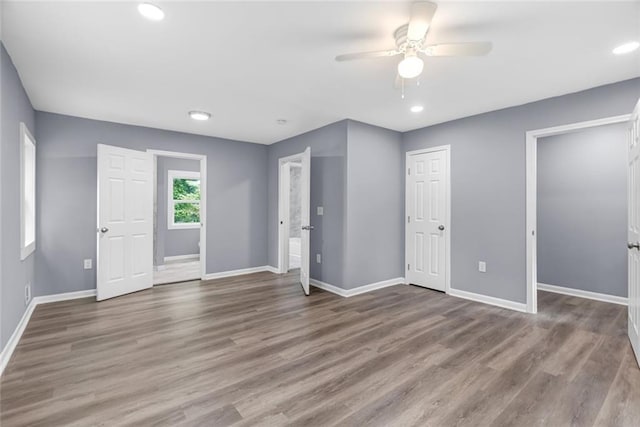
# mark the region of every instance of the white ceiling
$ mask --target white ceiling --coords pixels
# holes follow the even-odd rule
[[[405,100],[393,86],[397,58],[338,63],[332,58],[339,53],[394,48],[393,31],[408,20],[410,2],[186,2],[155,2],[167,12],[164,22],[149,22],[138,14],[135,2],[4,2],[3,39],[36,110],[268,144],[348,117],[401,132],[454,119],[640,76],[640,50],[624,57],[611,54],[612,48],[628,40],[640,40],[640,2],[440,2],[427,42],[493,41],[494,49],[487,58],[427,58],[420,86],[408,87]],[[186,113],[193,109],[212,112],[212,121],[195,123]],[[409,113],[409,107],[419,102],[426,107],[421,114]],[[280,117],[289,120],[285,126],[275,123]]]

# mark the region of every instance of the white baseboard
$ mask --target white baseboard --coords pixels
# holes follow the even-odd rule
[[[242,269],[225,271],[221,272],[213,273],[206,274],[202,280],[210,280],[230,277],[261,272],[268,272],[277,273],[277,269],[271,266],[266,265],[262,266]]]
[[[343,289],[333,285],[314,279],[310,279],[310,284],[316,287],[338,295],[344,297],[349,297],[392,286],[405,283],[405,278],[403,277],[396,278],[357,287],[352,289]]]
[[[628,305],[628,298],[582,290],[543,283],[538,283],[537,286],[538,290],[546,291],[561,294],[578,297],[599,301],[623,305]]]
[[[469,300],[488,304],[496,306],[521,312],[527,312],[526,308],[526,304],[484,295],[461,290],[457,289],[450,288],[448,293],[449,295]]]
[[[200,258],[200,254],[189,254],[185,255],[171,256],[164,257],[164,263],[169,262],[183,260],[195,259],[199,259]]]
[[[348,297],[347,291],[343,289],[327,283],[314,279],[310,279],[310,285],[323,290],[333,293],[342,297]]]
[[[92,290],[88,290],[43,296],[42,296],[32,298],[16,328],[0,354],[0,374],[1,376],[8,363],[20,340],[36,307],[41,304],[90,297],[96,295],[96,289]]]

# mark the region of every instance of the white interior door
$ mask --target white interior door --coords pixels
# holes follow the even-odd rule
[[[102,300],[152,287],[153,271],[153,196],[152,192],[153,174],[153,154],[100,144],[98,148],[98,211],[97,280],[97,299]]]
[[[637,361],[640,367],[640,101],[639,101],[632,116],[628,134],[629,157],[628,172],[629,181],[628,188],[628,204],[629,208],[628,215],[628,296],[628,333]]]
[[[407,216],[406,231],[406,259],[407,265],[406,282],[446,292],[447,239],[445,234],[449,233],[448,214],[448,188],[449,184],[448,161],[448,150],[444,150],[407,154],[406,207]]]
[[[303,288],[306,295],[309,295],[310,287],[309,281],[310,279],[310,232],[314,229],[310,222],[310,164],[311,150],[308,146],[302,155],[301,180],[301,222],[302,226],[301,237],[301,253],[300,280]]]

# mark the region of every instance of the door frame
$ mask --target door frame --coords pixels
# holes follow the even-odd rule
[[[282,173],[287,163],[298,160],[302,161],[304,154],[304,150],[303,152],[279,158],[278,163],[278,266],[277,270],[279,274],[283,274],[288,271],[289,263],[289,249],[288,245],[289,233],[289,216],[290,200],[289,196],[290,182],[290,173]],[[283,221],[288,225],[284,227]]]
[[[405,253],[403,270],[408,265],[409,253],[407,218],[409,194],[408,182],[409,170],[409,160],[410,156],[441,151],[446,151],[446,158],[445,162],[447,170],[446,174],[447,184],[445,195],[445,207],[446,211],[445,216],[446,223],[445,242],[445,294],[450,294],[451,286],[451,145],[442,145],[427,148],[409,151],[405,152],[405,213],[404,217],[405,239]]]
[[[525,227],[526,247],[526,311],[533,314],[537,313],[537,195],[537,143],[539,138],[569,133],[575,131],[606,125],[627,122],[631,119],[631,113],[610,117],[533,130],[526,131],[525,153],[526,163],[526,223]]]
[[[207,155],[178,152],[150,149],[145,150],[153,156],[153,164],[154,180],[153,184],[154,202],[156,204],[157,184],[157,161],[158,157],[166,157],[183,159],[200,160],[200,189],[201,193],[200,206],[201,225],[200,230],[200,260],[201,280],[205,280],[207,272],[206,268],[207,240],[206,238],[207,234]],[[154,226],[157,226],[156,222],[157,212],[154,216]]]

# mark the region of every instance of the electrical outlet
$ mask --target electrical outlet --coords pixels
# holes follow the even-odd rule
[[[92,269],[92,259],[84,259],[84,269],[87,270]]]
[[[28,282],[25,286],[25,306],[28,305],[31,299],[31,284],[29,283]]]
[[[480,261],[478,265],[478,268],[480,272],[486,272],[486,262],[482,261]]]
[[[316,261],[319,265],[321,262],[321,254],[317,253],[319,254],[316,254]]]
[[[317,214],[318,216],[322,216],[323,214],[323,208],[322,206],[318,206],[317,209]]]

